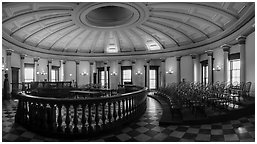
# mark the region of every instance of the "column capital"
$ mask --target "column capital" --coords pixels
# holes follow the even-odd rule
[[[20,54],[21,61],[22,60],[24,60],[27,55],[25,54]]]
[[[161,62],[165,62],[167,60],[165,59],[161,59]]]
[[[207,55],[208,56],[213,56],[213,50],[208,50],[206,51]]]
[[[122,60],[119,60],[118,63],[120,66],[122,64]]]
[[[197,54],[191,54],[190,57],[191,55],[192,59],[196,59],[197,58]]]
[[[238,41],[238,44],[245,44],[246,40],[246,36],[240,36],[235,39]]]
[[[146,60],[146,64],[147,62],[149,64],[151,60]]]
[[[52,59],[48,59],[48,63],[52,63]]]
[[[14,50],[10,49],[7,49],[6,52],[7,56],[11,56],[11,55]]]
[[[81,61],[77,60],[75,61],[76,65],[79,65],[81,63],[79,62]]]
[[[90,63],[89,61],[90,65],[94,65],[94,62],[90,61]]]
[[[104,65],[107,65],[107,62],[104,62]]]
[[[176,59],[178,61],[182,60],[181,59],[181,56],[177,56]]]
[[[66,60],[62,60],[62,63],[65,64],[66,64]]]
[[[222,44],[224,45],[221,45],[221,49],[222,48],[224,52],[229,52],[229,51],[231,47],[231,45],[226,44]]]
[[[134,61],[130,62],[133,64],[131,65],[135,65],[136,62]]]
[[[37,57],[32,58],[34,59],[34,62],[39,62],[37,61],[41,58]]]

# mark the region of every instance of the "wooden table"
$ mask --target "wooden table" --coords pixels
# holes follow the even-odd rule
[[[79,98],[79,96],[83,96],[84,98],[88,97],[92,97],[97,94],[99,94],[99,92],[93,91],[83,91],[77,90],[73,90],[69,92],[73,94],[71,95],[76,97],[74,98]]]

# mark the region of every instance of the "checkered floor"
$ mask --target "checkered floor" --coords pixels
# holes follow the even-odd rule
[[[255,141],[255,116],[253,115],[235,120],[219,123],[208,124],[202,125],[183,125],[179,126],[175,125],[164,126],[159,126],[159,120],[162,114],[162,109],[159,103],[155,100],[151,98],[147,98],[147,109],[144,115],[139,119],[129,125],[124,126],[122,129],[114,131],[102,136],[91,139],[69,140],[70,141],[91,141],[122,142],[126,141],[135,142],[139,141],[142,142],[157,142],[161,141],[170,142],[174,142],[179,141],[183,142],[206,141],[204,142],[215,141],[221,141],[225,142],[230,141],[238,141],[236,142],[244,141],[251,142]],[[29,131],[18,125],[14,124],[14,119],[16,108],[17,102],[13,101],[3,101],[2,128],[2,141],[15,141],[19,142],[24,141],[52,142],[59,141],[66,141],[61,139],[55,139],[41,136]]]

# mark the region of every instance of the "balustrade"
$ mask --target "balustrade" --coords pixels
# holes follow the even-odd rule
[[[130,93],[120,94],[109,97],[90,98],[84,99],[71,99],[57,98],[41,97],[28,95],[24,93],[19,93],[17,97],[19,100],[17,111],[14,121],[38,133],[47,134],[51,136],[68,137],[80,136],[82,137],[93,136],[110,129],[115,128],[140,116],[143,114],[146,108],[146,91],[142,88],[138,89],[138,90]]]

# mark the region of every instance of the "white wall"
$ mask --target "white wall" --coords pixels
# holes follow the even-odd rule
[[[177,74],[176,65],[177,65],[176,61],[176,57],[169,57],[171,58],[167,58],[165,63],[165,67],[166,71],[172,70],[173,72],[173,74],[166,74],[166,73],[165,71],[166,77],[166,85],[170,84],[171,83],[176,82],[176,72]]]
[[[185,81],[187,81],[192,82],[193,80],[194,73],[193,68],[193,61],[191,56],[184,56],[182,57],[181,58],[181,62],[180,60],[181,68],[181,81],[184,77]]]
[[[246,81],[250,81],[252,82],[251,91],[251,95],[254,96],[255,92],[255,32],[254,32],[248,36],[246,40]]]

